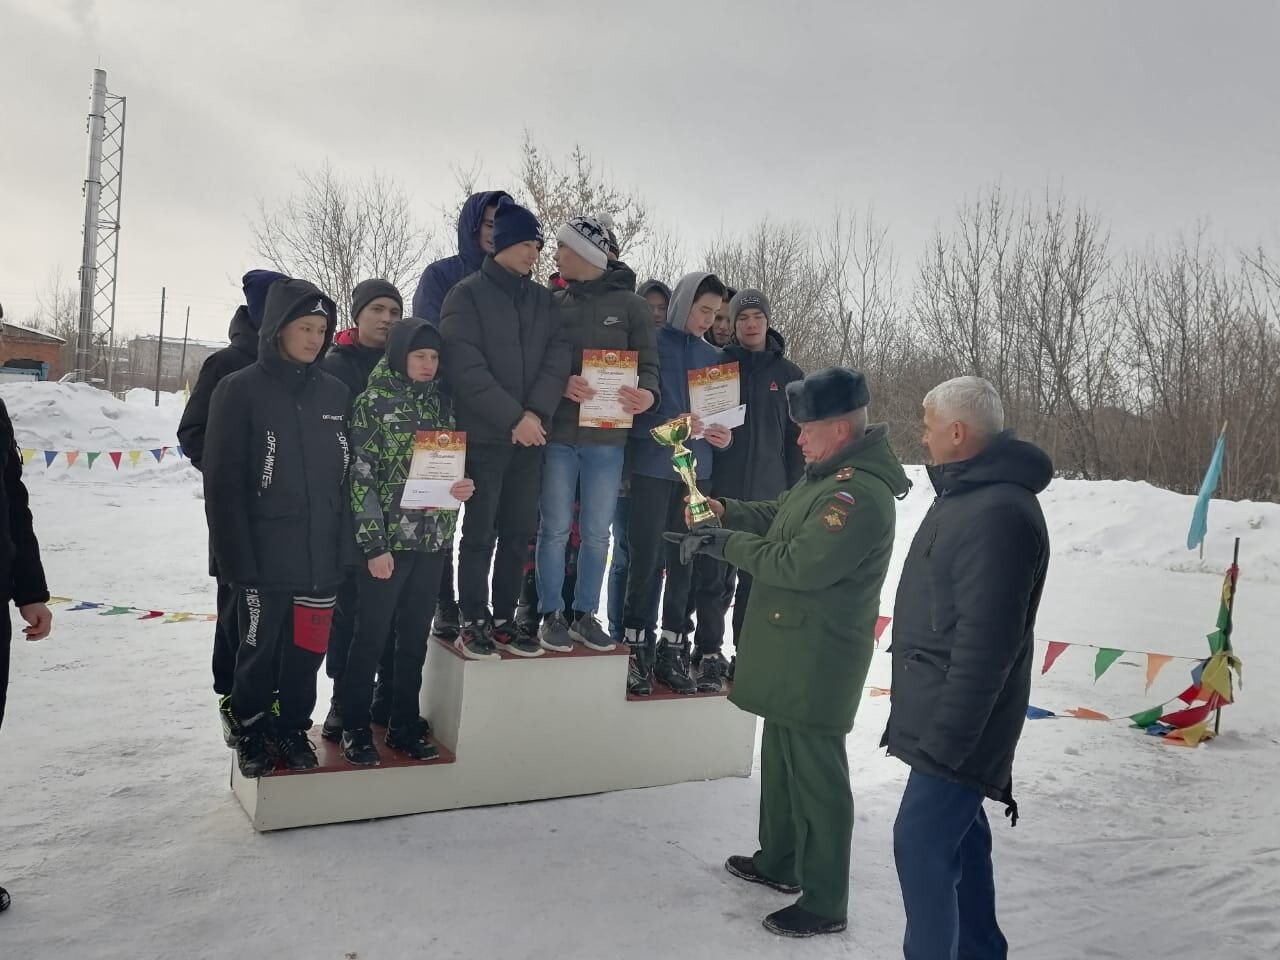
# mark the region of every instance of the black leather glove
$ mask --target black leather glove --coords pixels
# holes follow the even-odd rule
[[[725,557],[724,553],[725,545],[734,532],[720,527],[703,526],[685,534],[670,532],[663,533],[664,540],[680,545],[680,561],[687,566],[696,554],[706,555],[714,559],[724,561]]]

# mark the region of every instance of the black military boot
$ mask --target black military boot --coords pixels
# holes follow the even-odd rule
[[[839,933],[847,929],[847,920],[824,918],[805,910],[796,904],[767,915],[762,922],[764,927],[772,933],[789,938],[805,938],[823,934]]]
[[[439,755],[438,749],[429,741],[430,725],[424,718],[419,717],[402,727],[392,726],[388,728],[385,738],[386,745],[403,753],[416,760],[423,761],[434,759]]]
[[[267,734],[263,726],[263,722],[259,721],[256,725],[246,728],[239,728],[235,746],[238,766],[242,776],[251,779],[256,779],[271,772],[275,766],[275,758],[269,747]]]
[[[658,641],[654,669],[654,678],[668,687],[677,694],[694,694],[698,688],[690,675],[688,647],[686,643],[664,630],[662,638]]]
[[[701,655],[696,677],[696,687],[698,693],[723,693],[726,689],[730,665],[720,652],[715,652]]]
[[[624,630],[624,642],[632,649],[628,664],[627,691],[629,695],[640,696],[648,696],[652,694],[653,686],[654,642],[642,637],[642,630],[631,628]]]
[[[337,743],[342,740],[343,731],[342,712],[336,697],[331,700],[330,707],[322,726],[321,734],[324,740]]]

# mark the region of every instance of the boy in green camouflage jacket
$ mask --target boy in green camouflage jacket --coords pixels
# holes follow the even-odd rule
[[[357,765],[374,765],[380,761],[371,730],[371,714],[387,712],[386,745],[424,761],[438,754],[428,739],[428,724],[419,715],[418,702],[429,629],[447,551],[451,549],[457,510],[408,509],[401,506],[418,431],[451,430],[454,422],[448,401],[437,378],[442,342],[438,331],[425,321],[409,317],[392,325],[384,358],[374,368],[365,391],[356,399],[351,416],[351,505],[355,518],[356,539],[367,568],[361,572],[356,630],[334,693],[341,730],[332,715],[325,725],[325,736],[340,739],[346,760]],[[474,490],[473,481],[464,478],[449,491],[458,501],[466,501]],[[374,670],[379,673],[377,697],[374,691]],[[375,698],[384,709],[372,710]]]

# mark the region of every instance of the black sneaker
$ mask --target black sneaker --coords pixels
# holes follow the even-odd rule
[[[349,730],[344,730],[341,735],[341,744],[344,757],[348,763],[358,766],[374,766],[380,764],[380,757],[374,745],[372,731],[368,726]]]
[[[653,674],[654,648],[653,644],[639,639],[639,632],[635,630],[624,631],[624,638],[632,652],[628,664],[627,691],[630,696],[650,696],[653,691]]]
[[[271,739],[274,751],[286,768],[291,771],[302,771],[316,768],[319,764],[314,747],[304,731],[296,729],[284,729],[277,731]]]
[[[608,652],[617,648],[615,643],[593,614],[582,614],[576,618],[568,628],[568,633],[571,638],[589,649],[600,652]]]
[[[434,759],[440,755],[438,749],[429,742],[430,724],[424,719],[420,717],[405,727],[389,727],[385,737],[386,746],[404,753],[416,760],[423,761]]]
[[[241,731],[235,745],[238,765],[242,776],[251,779],[256,779],[271,772],[275,765],[275,759],[270,750],[265,730],[257,727]]]
[[[557,611],[546,616],[538,631],[539,642],[542,649],[557,653],[571,653],[574,648],[573,640],[570,635],[570,628],[562,611]]]
[[[696,679],[696,688],[699,693],[723,693],[726,689],[729,665],[721,653],[717,652],[706,654],[701,657]]]
[[[657,645],[654,669],[654,678],[668,687],[675,693],[684,695],[696,693],[697,687],[689,672],[688,651],[685,643],[664,636]]]
[[[764,875],[755,866],[752,856],[735,856],[728,857],[724,865],[727,872],[740,879],[765,886],[781,893],[792,895],[801,892],[799,884],[787,883],[773,880]]]
[[[335,697],[331,702],[330,707],[322,726],[321,734],[324,739],[331,742],[341,742],[343,738],[343,726],[341,709]]]
[[[542,656],[544,652],[537,636],[522,628],[522,624],[513,620],[509,620],[493,627],[493,642],[496,647],[517,656],[531,658]]]
[[[848,920],[823,918],[802,908],[797,903],[768,915],[762,922],[764,927],[772,933],[789,938],[805,938],[823,934],[831,934],[846,931]]]
[[[219,698],[218,706],[220,722],[225,743],[228,747],[236,748],[238,737],[237,731],[238,725],[231,712],[230,703],[230,695],[224,695]]]
[[[432,635],[447,640],[453,640],[459,635],[460,627],[460,615],[458,606],[455,602],[447,601],[441,601],[437,606],[432,626]]]
[[[501,659],[493,640],[491,622],[487,619],[481,620],[470,620],[463,623],[460,634],[454,639],[453,645],[465,658],[476,660],[497,660]]]

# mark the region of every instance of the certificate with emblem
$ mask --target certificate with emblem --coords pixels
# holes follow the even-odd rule
[[[737,361],[689,371],[688,376],[691,412],[700,418],[707,418],[741,406],[739,366]]]
[[[595,392],[595,396],[580,404],[579,426],[609,429],[629,429],[634,418],[623,410],[619,394],[620,387],[638,387],[638,352],[623,350],[584,350],[581,375]]]
[[[457,510],[461,503],[450,494],[451,486],[464,478],[466,454],[466,433],[458,431],[439,430],[435,431],[418,431],[415,437],[412,457],[400,504],[402,509],[434,509]]]

